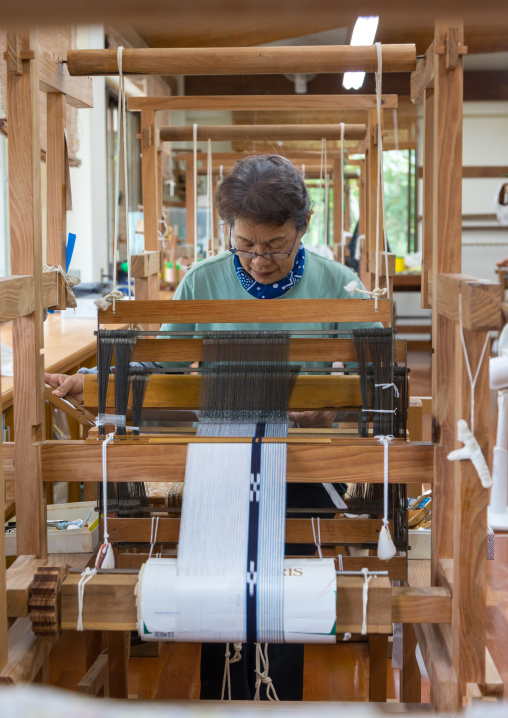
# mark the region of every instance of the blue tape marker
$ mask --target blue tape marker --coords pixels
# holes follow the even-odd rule
[[[72,258],[75,246],[76,238],[76,234],[68,233],[68,239],[66,249],[66,273],[68,272]]]

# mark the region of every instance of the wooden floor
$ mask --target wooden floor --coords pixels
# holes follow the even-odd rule
[[[310,645],[305,647],[304,701],[364,701],[368,700],[369,662],[367,643],[359,642],[342,642],[335,645]],[[195,644],[164,644],[159,657],[131,657],[129,664],[129,694],[133,699],[199,699],[199,668],[200,646]],[[488,647],[501,674],[508,696],[508,564],[508,534],[497,538],[495,561],[488,563]],[[51,683],[74,691],[85,670],[84,635],[67,631],[57,643],[51,658]],[[414,353],[410,358],[412,395],[430,396],[430,356],[424,353]],[[387,692],[389,700],[397,700],[399,695],[399,671],[389,667]],[[429,702],[429,683],[422,680],[422,701]]]

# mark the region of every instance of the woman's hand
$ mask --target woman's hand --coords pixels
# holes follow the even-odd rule
[[[337,413],[336,409],[335,411],[316,411],[294,412],[289,412],[289,419],[297,424],[302,428],[330,428],[335,420]]]
[[[58,397],[63,398],[67,396],[79,403],[83,403],[83,396],[84,374],[80,374],[78,373],[73,375],[59,374],[53,374],[45,373],[45,383],[54,388],[53,394]]]

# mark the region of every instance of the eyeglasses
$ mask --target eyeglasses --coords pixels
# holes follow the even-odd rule
[[[297,230],[293,243],[290,250],[286,252],[269,252],[257,253],[239,249],[231,246],[232,227],[231,226],[230,235],[230,242],[229,251],[241,257],[263,257],[269,259],[275,260],[287,258],[290,256],[294,248],[297,238],[298,238],[299,230]]]

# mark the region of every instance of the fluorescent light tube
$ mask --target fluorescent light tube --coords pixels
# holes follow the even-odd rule
[[[373,16],[365,17],[361,16],[357,18],[352,35],[350,45],[360,45],[364,46],[373,44],[378,26],[379,16]],[[343,78],[343,87],[346,89],[360,89],[363,84],[365,76],[365,72],[346,72]]]

